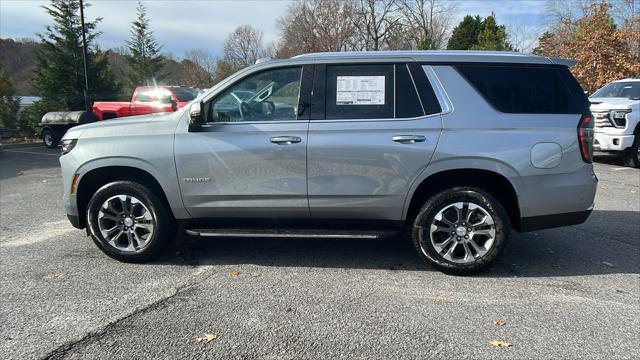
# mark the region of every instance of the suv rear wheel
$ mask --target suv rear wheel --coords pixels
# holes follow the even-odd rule
[[[91,198],[87,207],[87,222],[92,237],[97,246],[110,257],[125,262],[139,262],[151,260],[159,254],[170,242],[175,234],[173,219],[167,211],[163,202],[152,192],[143,185],[129,181],[116,181],[103,186]]]
[[[479,272],[497,259],[504,248],[506,244],[510,227],[509,218],[506,211],[500,202],[488,193],[478,188],[470,187],[455,187],[436,194],[426,201],[413,223],[412,234],[413,243],[421,258],[434,267],[446,273],[461,275],[466,275]]]

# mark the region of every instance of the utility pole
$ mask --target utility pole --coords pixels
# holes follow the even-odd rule
[[[84,68],[85,86],[84,91],[85,111],[91,111],[91,105],[89,99],[89,86],[87,66],[87,49],[86,34],[84,18],[84,9],[83,0],[79,0],[80,4],[80,13],[82,33],[82,37],[83,57]]]

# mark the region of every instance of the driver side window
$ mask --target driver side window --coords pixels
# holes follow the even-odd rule
[[[269,70],[255,74],[243,79],[239,82],[226,90],[215,98],[208,107],[207,120],[211,122],[273,121],[296,120],[300,90],[302,67],[290,67]]]

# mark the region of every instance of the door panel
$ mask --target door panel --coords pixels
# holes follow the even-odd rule
[[[434,110],[425,108],[425,102],[419,99],[415,85],[430,86],[425,82],[414,83],[415,76],[409,74],[409,67],[406,63],[394,64],[380,64],[364,65],[316,65],[309,135],[309,144],[307,148],[309,201],[312,218],[360,218],[390,220],[401,220],[406,196],[413,181],[430,162],[436,147],[441,131],[441,118],[438,114],[427,116]],[[357,99],[353,104],[343,105],[344,91],[352,91],[348,98]]]
[[[210,131],[202,132],[178,134],[176,140],[176,161],[184,205],[193,217],[309,217],[306,180],[306,150],[308,121],[289,123],[227,124],[213,125]],[[283,144],[271,143],[271,137],[296,137],[300,139],[299,143]]]
[[[412,182],[431,160],[439,137],[441,124],[440,115],[413,120],[311,122],[309,130],[308,164],[309,202],[312,216],[318,218],[366,218],[390,220],[401,220],[405,198]],[[403,135],[424,136],[424,141],[409,143],[394,141],[394,137]]]
[[[184,205],[191,215],[198,218],[219,217],[306,218],[310,216],[307,195],[307,174],[306,153],[308,130],[308,105],[313,66],[270,69],[252,74],[223,90],[204,106],[208,124],[192,132],[176,133],[175,149],[177,169]]]

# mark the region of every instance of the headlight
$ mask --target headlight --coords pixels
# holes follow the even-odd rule
[[[70,152],[75,146],[77,143],[77,139],[63,139],[61,142],[61,156],[66,154]]]
[[[626,115],[631,112],[631,109],[626,109],[624,110],[611,110],[609,114],[610,118],[615,127],[624,128],[626,125]]]

